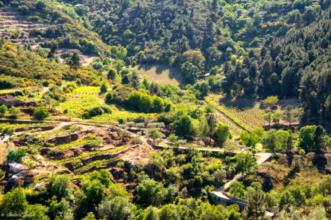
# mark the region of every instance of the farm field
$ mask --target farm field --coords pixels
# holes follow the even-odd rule
[[[175,86],[180,86],[181,84],[182,79],[180,75],[180,72],[174,68],[166,66],[167,65],[143,65],[139,66],[132,68],[137,71],[139,75],[143,78],[145,78],[155,83],[157,83],[163,85],[169,84]]]
[[[71,117],[78,118],[82,116],[86,110],[88,110],[92,108],[97,107],[103,104],[103,100],[98,95],[100,90],[99,87],[87,86],[83,86],[75,89],[70,93],[67,95],[66,100],[65,102],[60,104],[58,108],[61,112],[66,112],[67,115]]]
[[[228,118],[232,120],[237,126],[243,130],[251,131],[255,129],[260,128],[264,125],[264,110],[260,109],[260,105],[258,102],[254,103],[250,103],[247,101],[243,100],[236,103],[230,103],[221,99],[224,98],[220,95],[213,94],[206,97],[206,101],[224,114]]]

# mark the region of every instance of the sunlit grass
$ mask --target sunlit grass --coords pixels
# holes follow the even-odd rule
[[[59,105],[59,109],[64,112],[69,116],[75,118],[79,118],[83,115],[85,111],[95,107],[97,107],[103,104],[104,103],[103,99],[99,96],[99,87],[86,86],[82,86],[75,89],[72,93],[68,94],[67,100]]]

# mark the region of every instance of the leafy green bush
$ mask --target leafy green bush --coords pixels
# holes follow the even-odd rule
[[[6,105],[1,105],[0,108],[0,117],[3,117],[6,113],[8,110]]]
[[[43,120],[48,117],[49,113],[47,109],[43,107],[38,107],[34,109],[34,113],[33,115],[34,119],[39,120]]]
[[[93,117],[107,113],[111,113],[111,110],[109,108],[105,107],[96,107],[91,109],[90,109],[85,112],[82,116],[83,118],[88,119],[93,118]]]
[[[133,91],[129,96],[125,103],[126,107],[135,111],[147,113],[155,112],[156,113],[165,112],[169,112],[171,109],[171,103],[168,101],[159,97],[155,96],[151,96],[147,94],[141,93],[143,92]]]
[[[27,152],[26,149],[20,148],[19,149],[11,150],[7,156],[7,161],[10,162],[15,162],[19,163],[22,162],[23,157],[26,156]]]

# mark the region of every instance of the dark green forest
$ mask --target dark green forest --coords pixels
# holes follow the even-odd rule
[[[92,24],[92,29],[98,33],[106,43],[113,45],[122,45],[128,49],[129,60],[131,64],[156,63],[164,63],[172,65],[180,69],[185,81],[192,84],[210,74],[224,74],[223,91],[230,97],[248,97],[263,98],[275,94],[281,98],[299,97],[303,103],[306,118],[325,119],[330,120],[331,105],[330,88],[328,83],[330,79],[330,32],[331,20],[330,1],[325,0],[303,1],[251,1],[218,0],[208,1],[196,1],[170,0],[154,1],[150,0],[140,1],[117,0],[111,1],[65,1],[76,5],[76,10]]]

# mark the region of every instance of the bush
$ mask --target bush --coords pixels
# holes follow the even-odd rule
[[[135,111],[147,113],[152,113],[169,112],[171,109],[171,103],[168,101],[157,96],[152,96],[136,91],[135,91],[131,93],[126,101],[126,107]]]
[[[108,89],[107,85],[103,83],[100,87],[100,94],[102,94],[106,93]]]
[[[217,128],[214,135],[215,141],[217,145],[223,146],[226,141],[230,136],[230,134],[229,127],[226,125],[222,124],[218,124]]]
[[[105,98],[105,103],[107,104],[111,104],[113,100],[114,96],[112,92],[108,92]]]
[[[48,117],[49,113],[47,109],[42,107],[38,107],[34,109],[34,111],[33,118],[37,120],[43,120]]]
[[[11,107],[9,110],[9,114],[10,114],[9,118],[12,119],[17,119],[19,114],[20,114],[20,110],[19,109],[15,107]]]
[[[0,80],[0,89],[10,89],[14,87],[16,86],[11,82],[6,80]]]
[[[0,215],[3,217],[10,217],[6,215],[8,215],[12,214],[16,215],[20,215],[23,214],[26,209],[28,205],[27,198],[26,200],[26,195],[23,189],[21,188],[17,188],[12,191],[7,193],[4,197],[0,207],[0,213],[6,216],[4,216]]]
[[[3,117],[6,113],[8,109],[7,110],[7,106],[3,105],[1,105],[0,108],[0,117]]]
[[[25,149],[21,148],[16,150],[11,150],[7,156],[7,162],[14,162],[18,163],[22,162],[23,157],[27,154],[27,151]]]
[[[176,121],[174,125],[175,125],[175,129],[176,135],[184,137],[189,137],[195,135],[196,131],[196,130],[193,124],[193,120],[190,116],[184,115],[182,117],[181,115],[177,121]]]
[[[111,68],[109,71],[107,76],[109,80],[115,80],[117,75],[117,73],[116,69]]]
[[[96,107],[86,111],[82,116],[83,118],[88,119],[92,118],[93,117],[107,113],[111,113],[111,110],[109,108],[105,107]]]

